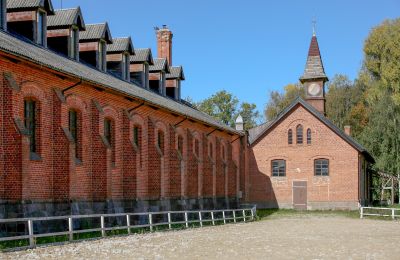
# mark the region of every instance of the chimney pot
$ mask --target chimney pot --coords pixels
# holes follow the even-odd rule
[[[350,125],[346,125],[345,127],[344,125],[344,131],[346,135],[351,136],[351,126]]]

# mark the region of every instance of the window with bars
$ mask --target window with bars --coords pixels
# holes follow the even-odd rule
[[[36,153],[37,151],[37,142],[36,144],[37,138],[37,133],[36,116],[37,118],[36,111],[36,102],[33,100],[24,100],[24,120],[25,128],[27,129],[29,138],[30,148],[30,152],[32,153]]]
[[[289,129],[288,132],[288,144],[293,144],[293,134],[291,129]]]
[[[286,161],[284,160],[272,160],[271,164],[272,172],[272,176],[277,177],[282,177],[286,176]]]
[[[315,176],[329,176],[329,160],[327,159],[316,159],[314,162],[314,166]]]
[[[311,129],[307,129],[307,144],[311,144]]]
[[[296,128],[296,143],[299,144],[303,144],[303,127],[302,125],[298,125]]]

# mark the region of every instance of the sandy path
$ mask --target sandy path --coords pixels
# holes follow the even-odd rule
[[[303,217],[280,218],[250,223],[192,229],[180,231],[164,232],[107,239],[42,248],[20,252],[0,253],[0,258],[11,259],[234,259],[340,259],[400,259],[400,222],[371,220],[363,220],[340,217],[303,216]]]

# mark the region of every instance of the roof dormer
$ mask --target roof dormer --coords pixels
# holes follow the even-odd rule
[[[7,29],[7,20],[6,18],[7,0],[0,0],[0,29],[5,30]]]
[[[120,77],[124,80],[129,81],[130,79],[130,73],[129,69],[130,63],[130,56],[135,54],[133,45],[130,36],[125,38],[114,38],[112,44],[107,44],[107,65],[108,71],[112,72]]]
[[[165,96],[166,92],[165,84],[166,80],[166,73],[170,73],[169,68],[168,62],[166,58],[158,58],[154,60],[154,65],[149,66],[149,89],[162,95]]]
[[[85,25],[83,17],[81,11],[80,7],[76,7],[78,8],[56,10],[54,15],[49,17],[47,23],[47,43],[49,48],[55,51],[78,61],[79,59],[79,32],[85,30]]]
[[[135,55],[131,55],[130,60],[130,78],[133,83],[142,87],[146,89],[149,89],[149,66],[154,64],[152,53],[150,48],[147,48],[143,49],[135,49]]]
[[[166,74],[166,96],[179,101],[181,98],[181,81],[185,80],[185,77],[183,71],[183,67],[181,66],[170,66],[170,72]]]
[[[107,23],[102,23],[100,24],[90,24],[86,25],[86,30],[79,33],[79,50],[80,60],[86,63],[103,71],[107,71],[106,53],[107,55],[107,44],[111,44],[113,42],[109,28]]]
[[[43,46],[47,46],[47,16],[54,15],[54,12],[52,4],[50,0],[7,0],[7,27],[9,31],[17,35],[19,35],[36,43]]]

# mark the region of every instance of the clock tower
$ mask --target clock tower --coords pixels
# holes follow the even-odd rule
[[[324,86],[328,79],[325,73],[321,57],[317,39],[317,38],[314,32],[313,34],[310,45],[305,68],[303,75],[300,78],[300,82],[302,83],[305,90],[306,101],[314,107],[320,112],[325,115],[325,88]]]

